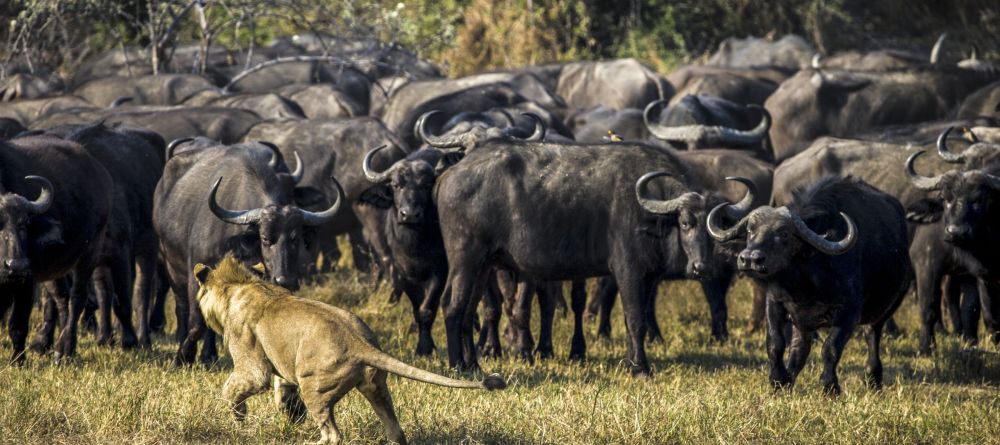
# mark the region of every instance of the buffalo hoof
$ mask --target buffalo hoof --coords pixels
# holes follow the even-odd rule
[[[524,350],[526,349],[519,349],[514,354],[517,359],[525,362],[529,364],[534,364],[534,356],[530,349]]]
[[[568,355],[569,360],[573,361],[582,362],[586,360],[586,352],[582,350],[571,350],[569,356]]]
[[[146,350],[152,349],[152,343],[149,337],[144,336],[140,336],[137,340],[139,348]]]
[[[832,397],[836,397],[842,394],[842,391],[838,381],[823,383],[824,393],[828,396]]]
[[[52,338],[47,338],[39,336],[36,336],[33,340],[30,345],[30,349],[36,353],[43,354],[47,352],[51,349],[53,341]]]
[[[648,379],[652,379],[652,373],[648,368],[632,365],[630,370],[632,377],[637,378]]]
[[[932,345],[928,344],[921,343],[917,350],[917,354],[921,356],[931,356],[933,352],[932,351]]]
[[[467,364],[463,362],[457,362],[453,368],[457,371],[461,373],[475,373],[481,371],[481,369],[478,362],[472,362]]]
[[[425,344],[418,344],[416,348],[415,354],[422,357],[434,355],[433,354],[435,350],[433,343],[429,345]]]
[[[661,334],[657,334],[655,335],[651,334],[647,336],[647,342],[650,344],[654,344],[661,345],[665,343],[664,339]]]
[[[130,350],[136,348],[139,344],[138,339],[134,336],[123,336],[121,340],[121,346],[123,350]]]
[[[113,346],[114,342],[113,337],[109,334],[102,334],[97,338],[96,342],[98,346],[109,347]]]
[[[25,365],[26,361],[26,355],[25,351],[17,351],[12,354],[9,362],[10,366],[17,367],[21,367]]]
[[[551,345],[550,345],[546,347],[538,346],[540,347],[536,348],[535,353],[540,359],[545,360],[553,358],[554,354],[553,349]]]
[[[500,358],[502,355],[502,351],[500,345],[497,343],[489,342],[485,342],[480,349],[480,356],[488,358]]]
[[[769,376],[769,381],[774,391],[791,389],[793,385],[794,380],[787,370],[776,370],[772,369]]]

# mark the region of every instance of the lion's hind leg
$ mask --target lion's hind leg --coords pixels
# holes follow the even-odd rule
[[[362,383],[357,388],[370,403],[372,407],[379,417],[383,424],[387,438],[392,442],[402,445],[407,443],[405,435],[400,426],[396,416],[391,396],[386,383],[387,372],[373,368],[367,368],[365,371],[365,377]]]
[[[343,437],[336,424],[333,410],[335,405],[343,396],[357,385],[357,379],[346,376],[339,376],[349,378],[307,378],[299,377],[300,389],[300,395],[309,413],[320,427],[321,436],[317,444],[341,444]]]

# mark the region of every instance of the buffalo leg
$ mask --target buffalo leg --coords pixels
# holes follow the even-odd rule
[[[656,309],[655,311],[658,287],[656,283],[655,283],[646,289],[647,294],[645,298],[645,312],[647,331],[647,337],[650,342],[657,343],[662,343],[663,341],[662,333],[658,324],[656,317]]]
[[[610,338],[611,334],[611,313],[619,291],[617,283],[610,277],[602,277],[599,282],[593,301],[599,303],[599,315],[598,336],[605,338]]]
[[[39,353],[43,353],[47,351],[52,347],[54,334],[57,326],[61,326],[60,315],[56,305],[55,295],[60,292],[68,294],[67,283],[64,277],[44,283],[42,287],[43,291],[39,293],[43,312],[43,322],[36,333],[30,348]]]
[[[790,387],[793,382],[792,378],[784,363],[784,356],[786,345],[786,337],[784,331],[787,318],[787,311],[781,303],[768,296],[766,303],[767,327],[767,350],[770,366],[769,381],[775,389]]]
[[[823,345],[822,352],[824,368],[820,382],[827,394],[836,395],[841,393],[837,372],[837,368],[845,346],[856,329],[860,315],[860,310],[846,309],[844,313],[834,322]]]
[[[884,322],[880,321],[873,324],[866,331],[866,337],[868,349],[868,356],[865,371],[865,382],[870,388],[877,389],[881,389],[883,385],[883,368],[880,356],[880,346],[883,330]]]
[[[97,344],[101,346],[110,346],[113,342],[113,331],[111,323],[111,310],[112,300],[115,298],[112,284],[110,267],[105,264],[96,268],[93,274],[93,282],[94,290],[98,304],[98,333]]]
[[[25,354],[25,345],[29,330],[30,317],[33,304],[34,281],[28,280],[23,282],[8,285],[0,291],[4,294],[4,298],[9,298],[9,304],[12,308],[8,321],[8,333],[12,346],[12,353],[10,359],[10,364],[18,366],[23,365],[26,359]],[[2,310],[0,315],[7,311]]]
[[[356,270],[367,273],[371,271],[372,267],[372,250],[370,246],[364,238],[363,232],[360,227],[349,232],[348,236],[351,246],[354,263]]]
[[[514,328],[515,338],[514,336],[513,352],[519,358],[529,362],[533,362],[532,350],[534,346],[534,342],[530,328],[531,310],[532,302],[535,292],[535,285],[519,276],[516,289],[511,307],[510,321]]]
[[[976,344],[978,340],[978,331],[981,308],[980,304],[980,296],[976,281],[966,276],[962,281],[961,304],[960,315],[962,322],[962,329],[961,334],[963,339],[970,344]]]
[[[812,331],[804,331],[793,325],[793,329],[787,370],[790,375],[790,381],[792,385],[803,368],[810,353],[814,336]]]
[[[156,257],[154,252],[140,252],[135,261],[135,277],[132,292],[132,302],[136,309],[137,343],[141,348],[151,348],[150,305],[153,295],[153,286],[155,277]]]
[[[537,286],[536,291],[539,303],[539,321],[540,325],[539,336],[539,340],[535,352],[540,358],[545,359],[551,358],[554,354],[552,336],[552,332],[555,312],[558,305],[558,300],[564,300],[562,289],[562,282],[556,281],[552,282],[547,282]]]
[[[465,330],[465,321],[469,306],[474,297],[476,282],[480,274],[480,270],[483,266],[481,259],[470,258],[464,253],[476,251],[474,246],[465,245],[456,250],[461,253],[453,256],[454,258],[449,257],[449,261],[452,265],[448,278],[450,295],[444,309],[449,366],[462,370],[478,367],[478,363],[466,363],[463,354],[463,340],[462,336]]]
[[[499,326],[502,310],[502,295],[497,283],[495,274],[491,273],[485,286],[482,305],[483,311],[483,327],[480,332],[478,347],[482,357],[501,357],[501,347],[499,337]]]
[[[167,294],[170,289],[169,281],[166,269],[162,264],[158,262],[155,271],[155,286],[151,298],[151,302],[148,317],[149,332],[163,332],[165,328],[166,322],[165,311]]]
[[[943,292],[942,297],[944,305],[947,310],[952,327],[951,333],[958,335],[963,331],[963,323],[961,311],[962,278],[954,275],[945,275],[942,280],[943,282]]]
[[[86,304],[88,287],[92,278],[94,265],[82,259],[82,263],[75,268],[68,303],[64,305],[68,311],[56,350],[58,357],[71,357],[75,355],[77,343],[77,325],[84,306]],[[59,307],[61,312],[64,307]]]
[[[111,280],[113,292],[112,308],[119,323],[119,328],[121,332],[121,346],[125,349],[134,348],[138,342],[136,332],[134,328],[133,319],[132,290],[129,285],[133,282],[132,271],[135,263],[128,258],[120,256],[113,261],[114,265],[111,269]]]
[[[198,342],[205,334],[207,327],[202,315],[196,298],[198,285],[193,276],[189,276],[186,291],[187,323],[187,328],[179,348],[178,355],[178,361],[182,364],[193,364],[197,354]]]
[[[653,286],[654,280],[639,276],[633,271],[618,269],[616,273],[616,281],[620,289],[623,309],[629,338],[628,361],[633,375],[651,377],[651,372],[645,351],[646,323],[646,316],[648,287]],[[628,265],[623,269],[631,269]]]
[[[726,300],[726,295],[731,279],[730,275],[718,278],[700,282],[710,310],[711,326],[711,335],[713,340],[720,342],[725,341],[728,337],[727,321],[728,319],[728,310]]]
[[[916,290],[920,306],[921,324],[921,329],[918,352],[923,355],[929,355],[935,343],[934,331],[940,317],[941,293],[941,281],[942,277],[940,271],[941,267],[933,257],[935,255],[919,255],[914,262]]]
[[[570,360],[583,360],[586,356],[586,344],[583,329],[584,314],[586,303],[586,284],[584,280],[580,279],[572,281],[571,294],[571,305],[574,316],[574,328],[569,356]]]
[[[994,345],[1000,344],[1000,319],[996,318],[1000,316],[1000,283],[979,279],[979,290],[983,321],[990,339]]]

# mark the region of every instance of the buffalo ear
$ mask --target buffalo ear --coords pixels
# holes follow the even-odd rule
[[[383,184],[379,184],[371,187],[362,192],[358,199],[359,203],[370,205],[377,208],[386,209],[391,208],[393,204],[392,192],[388,186]]]
[[[943,214],[943,204],[940,200],[932,199],[923,199],[908,206],[906,210],[906,218],[908,221],[925,224],[933,223],[939,221]]]
[[[325,204],[326,200],[326,196],[319,190],[313,187],[296,187],[293,191],[294,200],[297,206],[304,208],[318,207]]]
[[[209,275],[212,271],[211,267],[201,263],[197,263],[194,269],[194,275],[196,280],[198,281],[199,285],[203,286],[207,280]]]

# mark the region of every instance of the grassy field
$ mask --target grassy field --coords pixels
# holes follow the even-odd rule
[[[594,324],[587,327],[589,358],[583,365],[566,360],[572,318],[556,317],[556,359],[531,365],[508,358],[482,361],[483,369],[507,376],[511,386],[504,392],[449,390],[390,376],[390,384],[402,426],[411,443],[550,443],[555,444],[660,443],[999,443],[1000,435],[1000,358],[994,346],[966,351],[954,338],[941,337],[935,357],[916,357],[917,308],[910,296],[897,315],[904,334],[883,344],[887,387],[880,393],[866,389],[861,381],[865,352],[861,338],[851,341],[840,368],[845,395],[835,399],[824,396],[818,382],[821,364],[816,350],[793,391],[774,393],[767,384],[763,333],[747,334],[744,328],[750,311],[748,285],[740,282],[729,294],[732,339],[723,345],[710,343],[707,308],[697,287],[685,282],[662,287],[658,313],[666,341],[648,347],[655,375],[652,380],[633,379],[619,363],[624,356],[625,336],[619,308],[615,309],[615,328],[611,341],[597,339]],[[234,422],[219,394],[231,364],[226,358],[212,368],[173,368],[170,364],[175,345],[168,336],[158,336],[153,351],[129,352],[95,346],[92,336],[84,338],[76,361],[54,366],[51,358],[31,354],[25,368],[0,368],[0,443],[301,443],[319,438],[315,423],[289,424],[265,395],[250,400],[250,415],[245,423]],[[327,285],[307,286],[300,294],[349,308],[360,315],[378,334],[383,347],[396,356],[430,370],[452,375],[445,363],[442,321],[437,322],[438,356],[432,359],[415,359],[409,302],[388,305],[386,290],[374,290],[359,275],[343,272],[327,276]],[[384,440],[381,425],[363,397],[353,392],[338,405],[335,415],[348,443],[376,443]],[[4,338],[1,350],[9,352],[9,342]]]

